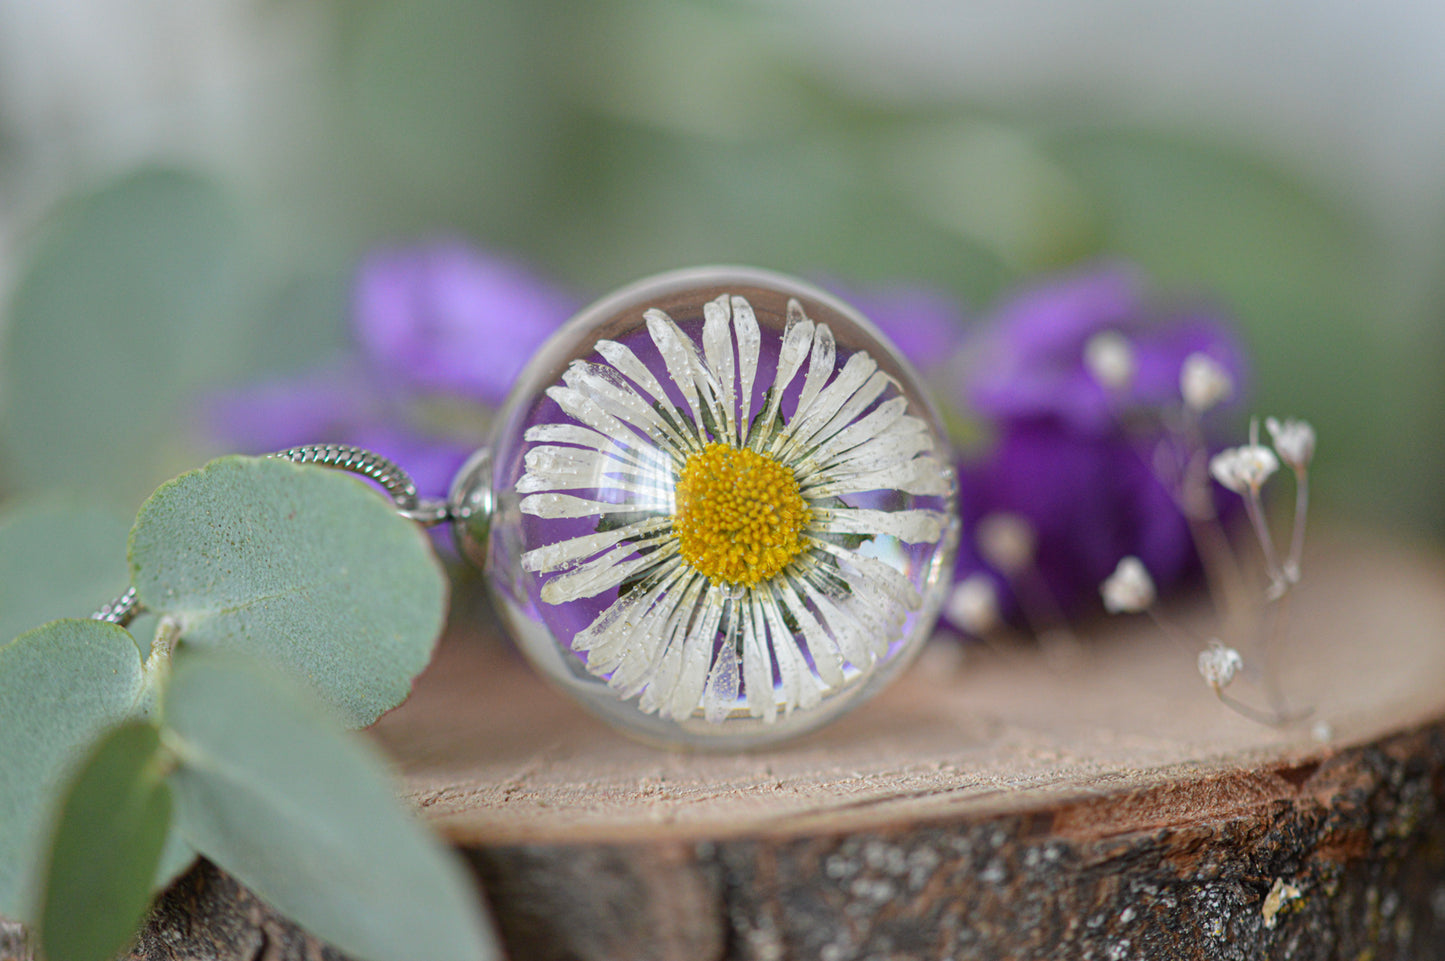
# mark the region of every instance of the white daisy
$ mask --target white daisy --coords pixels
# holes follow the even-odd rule
[[[576,360],[547,393],[571,420],[529,428],[520,510],[542,519],[598,517],[595,532],[545,545],[523,555],[523,569],[548,576],[539,593],[547,605],[615,597],[571,642],[592,672],[644,711],[681,721],[698,713],[717,723],[733,712],[741,696],[747,714],[765,720],[817,705],[822,698],[871,674],[922,600],[909,578],[885,561],[887,543],[933,544],[940,540],[948,518],[942,510],[854,508],[846,500],[876,491],[869,503],[900,503],[898,494],[940,498],[952,495],[952,470],[935,453],[933,432],[911,413],[894,380],[864,351],[853,352],[840,366],[833,333],[790,299],[771,386],[755,396],[764,336],[746,298],[723,295],[705,305],[701,349],[664,311],[646,310],[647,331],[684,405],[676,405],[647,364],[624,343],[602,339],[595,347],[603,363]],[[784,418],[785,397],[794,411]]]

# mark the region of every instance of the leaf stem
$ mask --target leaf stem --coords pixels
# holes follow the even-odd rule
[[[143,665],[143,685],[138,704],[139,711],[142,716],[159,723],[161,719],[161,708],[164,692],[169,680],[174,649],[179,641],[181,625],[178,618],[169,615],[160,617],[149,654]]]

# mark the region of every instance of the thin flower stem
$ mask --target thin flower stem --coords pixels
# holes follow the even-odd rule
[[[1273,727],[1285,727],[1307,718],[1312,712],[1312,708],[1293,712],[1263,711],[1227,694],[1220,688],[1214,688],[1216,695],[1223,704],[1248,719]]]
[[[1271,605],[1261,613],[1264,629],[1257,645],[1260,664],[1260,675],[1261,685],[1272,708],[1279,714],[1288,714],[1288,704],[1278,675],[1276,659],[1277,642],[1282,635],[1289,604],[1288,593],[1280,598],[1278,604]]]
[[[1199,412],[1185,405],[1180,411],[1178,419],[1162,418],[1174,463],[1174,477],[1166,477],[1158,462],[1146,463],[1154,476],[1169,494],[1186,521],[1193,544],[1203,567],[1207,587],[1216,608],[1232,620],[1240,616],[1245,608],[1247,593],[1243,571],[1220,523],[1211,492],[1208,468],[1208,455]]]
[[[1298,582],[1301,573],[1309,496],[1308,475],[1307,468],[1295,468],[1296,484],[1296,501],[1290,552],[1285,568],[1285,573],[1292,582]]]
[[[1034,564],[1031,563],[1007,576],[1022,614],[1029,627],[1039,640],[1058,639],[1075,649],[1081,646],[1056,599]]]
[[[1263,552],[1268,574],[1271,581],[1270,600],[1277,600],[1289,586],[1280,566],[1270,531],[1264,517],[1262,501],[1258,486],[1251,486],[1244,498],[1247,513]]]
[[[1238,617],[1245,606],[1246,589],[1242,570],[1222,526],[1216,518],[1201,518],[1185,514],[1190,535],[1203,567],[1208,589],[1217,609],[1229,620]]]
[[[1159,613],[1153,605],[1145,610],[1158,629],[1173,641],[1177,643],[1193,657],[1199,648],[1205,643],[1191,632],[1169,620]]]

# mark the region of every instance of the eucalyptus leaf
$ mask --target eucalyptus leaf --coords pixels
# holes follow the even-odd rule
[[[144,493],[168,472],[160,455],[171,452],[189,414],[185,403],[197,389],[230,372],[245,332],[237,323],[242,253],[240,220],[228,197],[211,181],[177,171],[149,170],[122,179],[64,206],[44,229],[14,290],[0,363],[4,395],[0,400],[0,436],[8,456],[2,459],[10,480],[31,489],[66,488]]]
[[[263,665],[219,652],[187,651],[178,659],[167,699],[166,720],[175,733],[180,765],[171,777],[181,831],[197,849],[293,920],[345,952],[370,961],[478,961],[499,955],[475,894],[459,866],[397,800],[385,766],[366,741],[341,729],[312,697]]]
[[[164,758],[158,729],[146,722],[129,722],[106,735],[81,768],[65,795],[52,848],[39,924],[42,948],[48,961],[108,961],[133,938],[151,900],[153,878],[165,844],[172,813],[171,791],[165,780]]]
[[[178,878],[192,867],[199,856],[195,849],[173,825],[166,839],[165,844],[151,882],[152,891],[157,892],[165,890]]]
[[[105,509],[76,502],[33,502],[0,514],[0,644],[10,640],[22,632],[57,618],[85,616],[125,590],[130,584],[123,556],[131,519]]]
[[[164,485],[143,505],[130,538],[130,561],[134,586],[146,608],[176,619],[185,643],[240,650],[288,668],[344,713],[347,723],[363,727],[407,697],[413,677],[427,664],[445,616],[447,583],[422,529],[399,516],[385,499],[361,481],[336,470],[271,459],[226,457]]]
[[[145,683],[139,651],[131,635],[119,626],[88,620],[59,620],[26,633],[0,648],[0,788],[0,915],[25,920],[34,904],[35,869],[43,849],[49,816],[63,783],[102,731],[137,711]]]

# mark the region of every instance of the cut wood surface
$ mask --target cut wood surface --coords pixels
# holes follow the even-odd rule
[[[863,829],[873,825],[1019,811],[1205,778],[1221,786],[1192,796],[1197,816],[1217,814],[1279,788],[1268,770],[1302,764],[1445,715],[1445,572],[1437,558],[1402,551],[1365,536],[1338,535],[1315,557],[1287,611],[1288,630],[1278,650],[1283,686],[1294,705],[1313,709],[1308,723],[1275,729],[1234,714],[1216,701],[1196,670],[1196,658],[1214,618],[1197,612],[1184,623],[1202,639],[1195,648],[1173,643],[1142,615],[1099,622],[1076,652],[1000,651],[937,640],[893,687],[823,731],[793,743],[755,753],[722,755],[658,750],[618,735],[548,686],[510,651],[464,639],[444,646],[410,701],[381,721],[375,732],[400,762],[409,792],[446,836],[463,845],[779,836]],[[1120,808],[1099,829],[1113,831],[1149,827],[1156,814]],[[1230,692],[1262,704],[1260,693],[1242,679]],[[1065,829],[1086,832],[1091,826],[1082,808]],[[1315,738],[1319,723],[1331,731],[1324,744]]]
[[[1282,683],[1293,704],[1313,709],[1307,723],[1274,729],[1233,714],[1214,699],[1194,666],[1197,649],[1170,642],[1142,616],[1096,623],[1077,651],[994,650],[937,641],[891,689],[824,730],[796,742],[745,755],[663,751],[620,736],[546,685],[505,645],[458,624],[408,701],[372,729],[400,766],[404,791],[474,867],[512,958],[659,961],[921,959],[1407,959],[1445,959],[1445,566],[1435,552],[1410,550],[1373,535],[1335,532],[1310,556],[1279,652]],[[210,865],[201,864],[168,893],[132,955],[141,959],[334,957]],[[1203,638],[1213,629],[1210,617],[1189,607],[1180,619]],[[1238,681],[1230,691],[1259,704],[1259,692]]]

